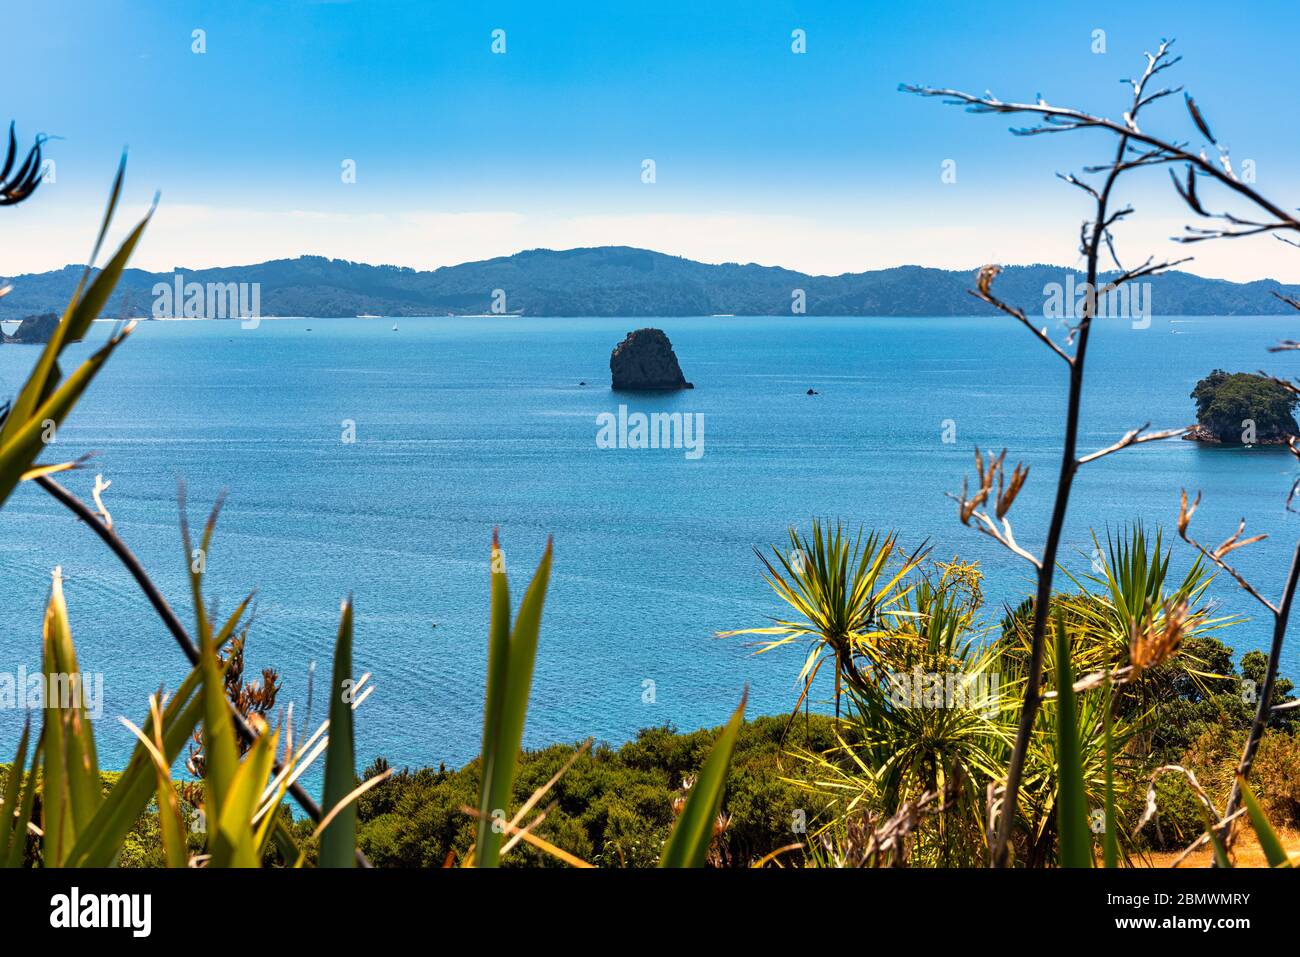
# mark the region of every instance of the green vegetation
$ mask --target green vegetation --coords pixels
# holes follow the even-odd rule
[[[959,561],[936,562],[896,550],[883,568],[863,556],[879,554],[878,538],[850,551],[840,528],[827,533],[814,521],[812,535],[790,533],[799,561],[763,559],[770,583],[800,617],[756,632],[781,636],[764,650],[805,640],[805,672],[834,648],[846,707],[832,749],[790,748],[805,768],[790,777],[822,803],[811,852],[817,864],[977,866],[987,862],[989,803],[1004,776],[1027,666],[1033,603],[1025,603],[994,626],[983,620],[979,569]],[[1232,653],[1213,636],[1235,620],[1213,617],[1206,593],[1212,579],[1197,560],[1180,580],[1169,576],[1170,551],[1140,526],[1110,540],[1094,572],[1070,579],[1075,591],[1053,596],[1054,618],[1043,691],[1048,704],[1038,712],[1030,741],[1021,812],[1012,842],[1016,862],[1029,866],[1090,863],[1094,850],[1107,861],[1133,863],[1150,847],[1164,846],[1164,832],[1142,820],[1150,776],[1165,763],[1188,762],[1231,783],[1235,765],[1231,752],[1203,762],[1191,750],[1201,735],[1242,738],[1250,725],[1263,659],[1257,652],[1243,658],[1244,678],[1232,669]],[[1275,712],[1275,749],[1294,748],[1290,711]],[[851,607],[872,608],[844,627],[845,595],[887,595],[888,601],[848,602]],[[1260,785],[1270,812],[1289,814],[1289,791]],[[1288,681],[1275,687],[1275,703],[1290,701]]]
[[[657,726],[618,747],[559,745],[521,753],[510,803],[516,807],[573,760],[550,794],[547,817],[539,829],[548,841],[600,867],[655,867],[685,792],[717,738],[720,728],[683,732]],[[842,801],[840,795],[825,796],[809,779],[807,755],[824,755],[837,762],[838,781],[851,780],[852,763],[839,745],[852,739],[848,724],[814,712],[794,719],[767,715],[745,723],[739,731],[720,816],[725,825],[711,849],[710,864],[745,867],[822,830]],[[1226,794],[1250,719],[1250,705],[1243,699],[1241,681],[1264,665],[1258,651],[1244,655],[1240,672],[1232,666],[1232,650],[1211,636],[1190,639],[1183,654],[1212,677],[1200,688],[1176,660],[1149,671],[1143,687],[1159,702],[1139,738],[1148,742],[1147,767],[1176,763],[1189,769],[1210,794]],[[380,757],[360,774],[364,780],[389,775],[356,800],[359,847],[377,867],[431,868],[465,860],[475,844],[476,822],[461,809],[478,801],[482,766],[478,759],[459,769],[393,769]],[[1262,808],[1277,827],[1300,829],[1300,738],[1285,710],[1264,742],[1252,777]],[[1180,851],[1204,832],[1204,810],[1184,776],[1164,773],[1155,781],[1159,813],[1144,826],[1132,848],[1136,860],[1148,851]],[[156,803],[153,799],[122,842],[119,867],[165,867]],[[1120,771],[1124,815],[1132,824],[1140,813],[1146,784],[1139,773]],[[563,862],[537,847],[519,846],[502,860],[503,867],[562,866]],[[310,821],[285,809],[280,815],[295,843],[304,843],[313,829]],[[809,852],[801,845],[774,858],[784,865],[828,863],[817,856],[820,845]],[[196,821],[199,808],[179,789],[183,819]],[[263,866],[292,866],[273,845],[264,857]],[[190,855],[203,854],[203,834],[187,833]],[[100,773],[106,792],[122,775],[108,771]],[[1292,701],[1289,681],[1275,701]],[[8,780],[8,766],[0,765],[0,793]],[[928,851],[922,846],[912,860],[919,864]],[[309,850],[305,864],[316,863]]]
[[[1220,442],[1246,444],[1283,442],[1290,436],[1300,435],[1300,431],[1293,414],[1300,397],[1285,385],[1265,376],[1246,373],[1229,373],[1217,369],[1197,383],[1191,394],[1196,403],[1198,423],[1209,436]]]
[[[46,466],[33,472],[32,465],[46,445],[50,427],[59,427],[114,350],[124,341],[131,329],[129,324],[64,379],[58,360],[67,344],[80,340],[103,309],[152,215],[152,210],[129,234],[123,244],[98,273],[86,267],[54,333],[40,353],[32,372],[15,399],[0,409],[0,506],[5,502],[19,481],[71,468],[73,464]],[[124,159],[112,186],[109,203],[91,257],[92,264],[96,260],[115,211],[125,171]]]
[[[573,759],[573,763],[550,792],[551,805],[541,829],[549,841],[594,864],[613,867],[653,867],[660,861],[668,834],[721,729],[707,729],[681,734],[666,726],[644,730],[632,741],[615,748],[603,744],[589,751],[577,746],[558,745],[522,754],[513,793],[514,803],[520,803]],[[725,824],[711,850],[714,864],[743,867],[780,848],[802,840],[816,825],[817,807],[803,788],[788,779],[797,763],[785,755],[793,747],[821,753],[836,744],[832,719],[816,714],[796,720],[785,737],[786,721],[783,717],[761,717],[740,726],[720,814]],[[440,769],[400,770],[358,800],[360,846],[377,866],[440,867],[450,855],[462,861],[475,840],[475,825],[459,809],[477,798],[483,764],[477,760],[459,770]],[[554,865],[560,862],[539,849],[523,849],[505,862],[519,866]],[[382,758],[364,772],[368,777],[388,769]]]

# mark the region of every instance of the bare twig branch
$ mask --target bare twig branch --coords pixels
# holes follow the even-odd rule
[[[1238,540],[1244,529],[1244,518],[1240,524],[1236,532],[1215,549],[1209,549],[1190,537],[1187,530],[1191,519],[1200,503],[1201,497],[1199,491],[1189,507],[1186,489],[1181,492],[1180,512],[1177,524],[1178,535],[1208,560],[1227,573],[1237,582],[1240,587],[1262,604],[1273,614],[1277,615],[1279,611],[1278,606],[1265,597],[1233,567],[1223,560],[1224,556],[1237,549],[1264,539],[1266,535],[1261,534],[1245,540]]]
[[[1078,459],[1078,464],[1082,465],[1134,445],[1184,435],[1195,426],[1190,426],[1146,434],[1145,430],[1150,427],[1150,421],[1143,425],[1128,432],[1114,444]]]
[[[967,290],[970,294],[1019,320],[1046,345],[1069,364],[1073,364],[1074,360],[1049,337],[1045,327],[1037,328],[1029,320],[1021,309],[1009,305],[992,294],[991,287],[992,281],[1001,272],[1001,266],[991,264],[981,267],[977,274],[977,290]]]
[[[1147,57],[1162,61],[1154,67],[1149,66],[1141,80],[1131,83],[1136,91],[1134,105],[1120,122],[1075,109],[1053,106],[1041,98],[1033,104],[1001,101],[989,93],[979,96],[956,90],[903,84],[900,90],[922,96],[943,98],[947,104],[964,106],[971,113],[1032,114],[1040,116],[1044,125],[1011,130],[1018,135],[1035,135],[1085,129],[1107,131],[1121,138],[1126,148],[1133,142],[1144,144],[1151,152],[1141,165],[1154,165],[1158,163],[1184,163],[1199,174],[1213,179],[1269,214],[1270,223],[1257,223],[1251,231],[1216,231],[1214,236],[1204,237],[1249,235],[1277,230],[1300,232],[1300,218],[1268,200],[1236,176],[1227,152],[1220,148],[1217,163],[1204,154],[1192,152],[1185,143],[1170,142],[1142,131],[1136,123],[1137,111],[1158,97],[1145,95],[1145,86],[1150,78],[1178,61],[1167,57],[1168,42]],[[1188,113],[1202,135],[1217,147],[1202,114],[1191,97],[1186,96]],[[1178,191],[1199,216],[1212,216],[1195,197],[1194,186],[1180,187]],[[1124,165],[1124,152],[1114,163],[1116,171]],[[1160,97],[1177,91],[1160,91]],[[1181,241],[1199,241],[1184,237]],[[1189,171],[1188,183],[1194,182]]]
[[[107,490],[112,484],[111,480],[106,481],[102,478],[102,474],[95,475],[95,485],[92,491],[92,496],[104,524],[108,529],[112,529],[113,524],[111,515],[106,508],[101,497],[103,492]]]
[[[949,495],[959,506],[959,521],[968,526],[974,518],[978,524],[972,527],[996,540],[1014,553],[1028,561],[1037,568],[1041,568],[1039,559],[1021,547],[1016,541],[1009,521],[1006,516],[1027,479],[1029,469],[1020,464],[1015,466],[1009,480],[1004,473],[1005,448],[996,459],[990,456],[986,466],[983,456],[977,446],[975,453],[978,486],[973,496],[968,497],[968,483],[964,478],[961,495]],[[995,481],[997,485],[997,493],[994,499],[995,518],[979,508],[992,496]]]
[[[1121,275],[1109,281],[1096,291],[1098,295],[1107,293],[1128,282],[1161,273],[1183,263],[1191,261],[1193,257],[1186,257],[1176,260],[1153,264],[1150,256],[1142,265],[1134,269],[1124,271]]]

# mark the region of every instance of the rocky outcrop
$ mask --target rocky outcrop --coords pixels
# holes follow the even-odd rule
[[[19,344],[41,344],[49,342],[60,321],[60,317],[54,313],[29,316],[23,319],[12,335],[4,335],[0,333],[3,342]]]
[[[1191,394],[1197,405],[1197,424],[1184,435],[1187,440],[1216,444],[1253,446],[1285,444],[1294,437],[1300,436],[1300,428],[1293,415],[1300,398],[1285,382],[1262,375],[1247,373],[1230,373],[1217,369],[1197,383]]]
[[[1238,445],[1242,444],[1259,445],[1287,445],[1290,436],[1275,434],[1256,436],[1253,442],[1246,442],[1244,438],[1234,435],[1227,438],[1222,437],[1203,424],[1199,424],[1192,427],[1181,437],[1185,440],[1213,444],[1223,444]]]
[[[1206,426],[1198,424],[1190,428],[1182,437],[1184,440],[1211,443],[1221,443],[1220,439],[1209,430]]]
[[[668,391],[694,388],[693,384],[686,381],[668,337],[661,329],[643,328],[629,333],[613,350],[610,360],[613,390],[630,391]]]

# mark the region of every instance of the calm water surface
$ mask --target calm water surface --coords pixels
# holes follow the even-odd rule
[[[188,481],[194,523],[221,488],[230,490],[208,565],[209,593],[225,610],[257,588],[249,667],[275,666],[283,676],[282,700],[303,708],[311,662],[326,681],[340,600],[351,591],[357,604],[356,667],[373,672],[377,689],[358,714],[359,761],[382,754],[395,764],[461,764],[476,754],[481,730],[490,530],[499,525],[517,600],[551,533],[557,548],[525,741],[528,746],[587,737],[622,742],[642,727],[669,722],[684,730],[723,721],[749,683],[752,714],[777,712],[793,704],[797,652],[755,656],[739,641],[713,639],[715,630],[759,625],[782,608],[764,583],[751,546],[784,540],[786,526],[820,515],[898,532],[909,546],[928,538],[941,558],[957,553],[984,565],[992,611],[1028,593],[1027,566],[957,521],[946,493],[970,470],[972,446],[1007,448],[1033,470],[1013,514],[1020,541],[1038,550],[1054,488],[1065,381],[1063,365],[1013,322],[995,319],[798,318],[424,319],[380,320],[277,320],[248,331],[233,322],[145,322],[114,357],[57,439],[60,459],[96,450],[96,464],[66,481],[87,499],[96,470],[114,482],[105,499],[119,529],[187,621],[190,614],[177,522],[176,479]],[[0,513],[0,672],[39,667],[40,620],[53,566],[61,565],[83,670],[104,672],[105,704],[98,731],[104,766],[120,766],[133,742],[115,716],[142,718],[148,693],[183,676],[183,658],[126,574],[94,537],[36,487],[24,485]],[[1077,482],[1063,554],[1079,573],[1088,570],[1091,532],[1138,518],[1172,528],[1180,486],[1205,492],[1194,526],[1207,542],[1226,537],[1240,519],[1271,538],[1239,554],[1242,569],[1275,593],[1300,525],[1282,506],[1295,470],[1284,450],[1211,448],[1175,440],[1132,449],[1085,467]],[[1297,375],[1300,359],[1264,350],[1295,331],[1296,319],[1191,319],[1103,325],[1091,347],[1081,446],[1099,449],[1142,421],[1166,428],[1192,421],[1191,386],[1213,368]],[[656,397],[620,397],[609,391],[608,353],[630,328],[656,324],[669,334],[695,390]],[[597,449],[597,414],[630,409],[704,413],[706,454],[692,462],[679,450]],[[1256,616],[1226,636],[1238,652],[1266,645],[1267,629],[1248,597],[1223,581],[1215,586],[1224,610]],[[0,394],[13,395],[38,353],[35,347],[0,346]],[[14,750],[21,715],[0,710],[0,761]],[[1282,666],[1294,678],[1300,653],[1293,645]],[[1177,542],[1174,564],[1185,568],[1191,550]],[[956,423],[956,443],[940,440],[947,419]],[[355,423],[355,443],[340,441],[348,421]],[[66,368],[90,350],[76,345]]]

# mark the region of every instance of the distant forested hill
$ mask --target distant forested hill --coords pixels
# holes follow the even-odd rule
[[[187,283],[260,283],[260,313],[265,316],[443,315],[491,313],[495,289],[503,291],[506,312],[535,316],[669,316],[723,314],[790,314],[794,290],[804,290],[808,315],[985,315],[992,310],[966,293],[974,284],[972,272],[908,266],[835,276],[814,276],[776,267],[733,264],[711,265],[651,251],[626,247],[597,247],[558,251],[539,249],[499,258],[424,271],[307,256],[252,265],[195,270],[178,268]],[[1286,314],[1289,310],[1271,294],[1275,291],[1300,298],[1300,287],[1267,280],[1241,284],[1178,272],[1150,279],[1150,301],[1155,315],[1239,315]],[[9,277],[15,289],[0,300],[0,320],[62,310],[74,288],[80,269],[70,266],[58,271]],[[995,286],[1002,298],[1040,316],[1048,283],[1065,284],[1068,269],[1044,265],[1006,267]],[[152,314],[154,283],[173,283],[174,272],[152,273],[129,268],[104,314],[109,317]]]

